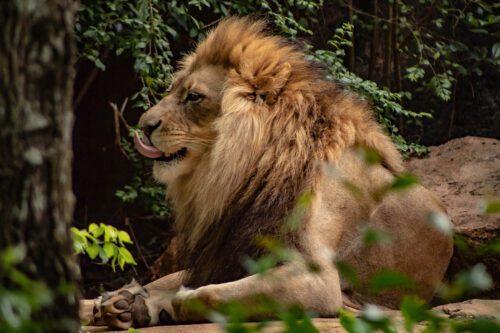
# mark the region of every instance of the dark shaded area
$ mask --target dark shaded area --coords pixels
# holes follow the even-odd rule
[[[74,216],[75,226],[79,228],[87,227],[91,223],[101,223],[110,224],[128,232],[138,241],[129,247],[139,266],[132,268],[128,267],[124,272],[114,273],[109,266],[92,263],[87,256],[80,256],[82,272],[83,288],[86,297],[95,297],[103,291],[116,289],[134,278],[139,279],[157,257],[161,254],[168,243],[171,222],[151,218],[141,219],[131,218],[125,223],[129,208],[114,195],[115,191],[128,183],[134,174],[130,164],[115,143],[115,125],[113,111],[109,104],[111,102],[121,105],[125,99],[138,90],[139,85],[130,60],[122,57],[109,59],[106,63],[106,71],[98,71],[75,111],[76,116],[73,137],[74,160],[73,167],[74,182],[73,187],[77,201]],[[80,62],[77,67],[77,74],[75,84],[76,98],[95,68],[89,62]],[[142,112],[127,105],[125,116],[130,124],[135,124]],[[134,216],[146,215],[135,211]],[[122,128],[121,135],[127,135],[126,131]]]
[[[475,136],[488,137],[500,139],[500,69],[497,67],[489,66],[483,70],[483,76],[464,79],[457,83],[455,100],[447,107],[434,113],[434,118],[424,122],[423,127],[422,143],[426,145],[439,145],[451,139],[467,136]],[[418,106],[423,108],[425,104],[421,102]]]
[[[140,247],[140,252],[135,244],[129,247],[140,265],[134,269],[127,269],[126,274],[113,274],[109,267],[92,264],[82,255],[82,267],[84,286],[88,296],[95,296],[99,288],[115,289],[135,276],[144,276],[152,262],[162,254],[172,236],[171,221],[143,218],[146,214],[137,211],[130,214],[130,207],[126,207],[114,194],[116,190],[127,184],[133,175],[131,167],[115,143],[114,118],[109,102],[120,104],[140,88],[140,83],[133,69],[133,62],[129,58],[110,56],[105,61],[106,71],[99,70],[89,85],[87,81],[94,70],[94,65],[87,62],[78,62],[75,89],[75,97],[87,84],[89,88],[75,109],[76,118],[73,136],[74,160],[73,172],[74,190],[77,200],[75,212],[75,226],[84,227],[93,222],[101,222],[114,225],[121,229],[134,234]],[[435,109],[436,102],[432,99],[405,101],[407,109],[426,111],[434,108],[434,119],[425,121],[422,128],[409,125],[402,129],[402,133],[427,145],[441,144],[452,138],[470,135],[500,138],[500,112],[498,108],[500,101],[500,77],[499,68],[483,68],[483,75],[474,78],[460,79],[456,88],[455,100],[440,109]],[[326,43],[340,24],[346,21],[346,15],[335,6],[325,6],[319,19],[320,24],[314,28],[314,37],[301,36],[317,47],[326,48]],[[364,78],[369,77],[369,44],[364,40],[370,36],[357,36],[354,64],[354,72]],[[195,45],[192,39],[183,35],[173,45],[174,59],[178,59]],[[125,111],[125,117],[130,124],[136,123],[142,111],[131,107],[130,102]],[[170,256],[164,253],[160,272],[171,271],[166,266],[171,266]],[[382,68],[380,66],[371,79],[379,83],[383,82]],[[370,6],[363,7],[360,1],[360,8],[369,12]],[[124,219],[128,216],[132,216],[127,226]],[[403,87],[403,90],[413,91],[412,87]],[[403,59],[402,68],[406,65]],[[211,17],[206,21],[213,21]]]
[[[129,59],[115,58],[108,60],[105,73],[99,70],[86,93],[82,97],[81,102],[75,110],[75,123],[73,137],[74,163],[73,162],[74,188],[77,199],[77,203],[75,211],[75,219],[77,226],[84,226],[96,221],[105,221],[109,223],[118,215],[123,205],[114,195],[115,190],[123,186],[131,176],[132,171],[130,165],[115,144],[114,119],[113,112],[109,104],[113,102],[119,105],[129,96],[139,88]],[[75,92],[81,92],[82,87],[89,78],[94,68],[93,64],[83,62],[78,64],[75,85]],[[135,123],[140,115],[138,111],[127,110],[127,115],[130,119],[131,123]]]

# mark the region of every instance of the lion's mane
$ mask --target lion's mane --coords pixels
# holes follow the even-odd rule
[[[206,65],[219,65],[227,70],[227,79],[223,91],[220,115],[215,122],[216,139],[209,151],[201,157],[193,173],[169,185],[170,196],[174,200],[181,256],[185,259],[184,266],[189,268],[189,285],[193,287],[211,283],[221,283],[243,277],[246,273],[241,264],[243,256],[257,258],[263,254],[263,249],[254,242],[257,235],[267,235],[283,240],[291,246],[299,247],[300,229],[293,232],[286,232],[282,226],[302,192],[314,193],[321,176],[320,170],[322,162],[335,163],[345,150],[360,145],[371,147],[379,152],[386,167],[394,172],[402,170],[399,153],[375,121],[367,104],[324,78],[322,71],[306,60],[303,53],[282,38],[266,33],[264,22],[243,18],[229,18],[220,23],[197,48],[195,52],[185,58],[180,73],[189,72]]]

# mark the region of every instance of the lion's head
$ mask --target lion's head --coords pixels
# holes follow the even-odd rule
[[[305,59],[304,54],[282,38],[266,34],[264,22],[245,18],[230,18],[221,22],[195,50],[184,58],[179,71],[174,74],[170,91],[164,99],[141,117],[140,124],[146,134],[144,139],[135,138],[138,150],[146,156],[155,158],[154,175],[158,181],[168,184],[168,192],[173,201],[179,230],[189,266],[198,269],[192,273],[194,284],[227,281],[243,274],[241,269],[231,273],[227,267],[239,267],[239,255],[258,255],[261,251],[254,245],[252,237],[257,233],[283,237],[281,223],[291,211],[299,195],[305,191],[314,192],[315,185],[319,180],[320,162],[335,162],[344,150],[357,144],[362,144],[375,148],[381,153],[386,165],[395,170],[400,168],[399,154],[372,119],[366,104],[324,79],[321,71]],[[293,236],[287,235],[289,242],[293,243]]]
[[[173,182],[181,176],[189,174],[198,163],[201,157],[209,151],[215,140],[217,134],[214,128],[214,123],[221,113],[221,101],[223,85],[226,80],[226,69],[219,65],[211,65],[200,67],[194,70],[191,68],[190,57],[184,63],[184,68],[175,74],[167,96],[142,116],[139,123],[147,136],[141,141],[137,141],[139,151],[149,157],[155,158],[154,167],[154,177],[159,181],[166,184]]]
[[[316,73],[304,59],[302,54],[279,38],[265,35],[263,22],[242,18],[232,18],[223,21],[193,53],[185,57],[181,62],[181,69],[173,75],[172,83],[167,96],[157,105],[144,114],[140,121],[140,125],[150,137],[151,143],[138,141],[138,149],[147,156],[156,158],[154,169],[154,177],[162,183],[172,183],[181,176],[191,173],[207,153],[212,155],[220,154],[229,155],[234,161],[243,149],[246,156],[249,152],[245,149],[265,144],[269,116],[290,117],[294,114],[285,97],[285,89],[289,96],[295,90],[301,90],[303,97],[307,99],[312,87],[305,86]],[[240,140],[239,144],[228,147],[226,140],[235,141]],[[308,101],[297,101],[305,105]],[[282,109],[279,114],[275,111]]]

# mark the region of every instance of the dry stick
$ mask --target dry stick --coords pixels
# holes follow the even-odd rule
[[[450,120],[448,130],[448,139],[452,139],[451,138],[453,132],[454,122],[456,110],[456,96],[457,84],[455,84],[454,87],[453,91],[452,104],[452,108],[450,116]]]
[[[351,41],[351,45],[349,49],[348,68],[350,72],[354,72],[355,59],[354,38],[354,28],[352,28],[352,34],[350,40]],[[348,0],[348,19],[351,26],[352,27],[354,27],[353,22],[353,7],[352,0]]]
[[[131,233],[132,238],[136,246],[138,253],[141,258],[141,259],[148,270],[150,269],[150,267],[147,262],[143,254],[138,242],[131,224],[128,217],[125,217],[124,221],[126,226],[128,226],[129,229]]]
[[[128,131],[129,126],[124,117],[123,116],[124,111],[127,103],[128,102],[128,98],[126,98],[122,104],[120,110],[118,110],[118,108],[116,104],[111,102],[109,103],[111,107],[113,110],[114,117],[115,139],[115,145],[119,148],[121,152],[127,159],[129,158],[125,151],[124,150],[121,144],[121,138],[120,121],[127,129]]]
[[[203,30],[210,27],[215,25],[221,21],[223,19],[221,18],[220,18],[216,20],[204,25],[199,29],[202,30]]]
[[[373,80],[377,57],[377,48],[379,44],[378,40],[379,30],[379,19],[377,15],[378,9],[378,0],[373,0],[373,21],[372,38],[370,50],[370,55],[369,72],[368,76],[370,80]]]
[[[398,1],[395,1],[393,5],[394,9],[393,8],[394,14],[394,22],[392,25],[392,34],[393,48],[394,70],[394,76],[397,90],[400,91],[402,90],[402,85],[401,70],[399,53],[398,32],[398,26],[396,23],[399,19],[399,6]]]
[[[401,68],[399,52],[398,33],[398,25],[397,23],[399,19],[399,4],[397,0],[393,2],[394,21],[392,27],[393,52],[394,70],[394,78],[397,91],[402,91],[402,85]],[[399,118],[399,130],[403,133],[405,125],[404,121],[404,117],[400,115]]]
[[[128,159],[128,156],[121,146],[121,138],[120,123],[122,123],[128,131],[129,126],[126,120],[123,115],[128,101],[126,97],[119,110],[116,104],[111,102],[109,103],[114,113],[115,138],[115,143],[119,148],[123,155]],[[125,224],[129,229],[133,240],[136,246],[138,252],[148,271],[150,268],[142,252],[138,242],[131,224],[128,217],[125,217],[124,220]],[[133,267],[132,267],[136,275],[138,275],[137,270]]]
[[[368,17],[376,18],[382,21],[390,23],[391,21],[388,19],[384,19],[386,18],[379,17],[375,14],[373,14],[373,15],[369,13],[359,9],[353,6],[350,6],[352,10],[358,14]],[[345,1],[341,1],[339,2],[345,6],[349,7],[349,4],[344,2]],[[375,1],[377,0],[373,0]]]

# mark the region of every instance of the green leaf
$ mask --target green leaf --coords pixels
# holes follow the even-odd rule
[[[118,234],[118,239],[120,243],[126,243],[133,244],[133,243],[128,233],[124,231],[119,231]]]
[[[141,331],[137,329],[133,328],[129,328],[127,332],[128,333],[141,333]]]
[[[124,270],[125,263],[125,259],[124,258],[120,256],[119,258],[118,256],[118,262],[119,266],[122,271]]]
[[[118,235],[117,229],[115,227],[108,225],[101,224],[101,228],[102,226],[104,230],[104,240],[107,242],[114,241],[112,242],[116,241],[116,239]]]
[[[491,215],[500,213],[500,199],[496,198],[488,198],[482,202],[481,206],[481,210],[483,214]]]
[[[91,223],[88,228],[88,231],[96,238],[101,236],[104,232],[103,224],[101,222],[101,226],[96,225],[98,224],[92,223]]]
[[[370,289],[374,291],[378,291],[396,288],[401,288],[407,290],[414,290],[415,286],[414,282],[410,278],[403,274],[395,271],[381,271],[372,278],[370,282]]]
[[[116,246],[109,242],[105,242],[103,246],[103,249],[106,255],[110,258],[114,256],[115,254],[115,248]]]
[[[408,332],[412,332],[413,328],[415,324],[428,318],[428,314],[425,302],[417,297],[413,296],[405,296],[403,300],[401,305],[400,310],[403,315],[405,322],[405,327]]]
[[[336,267],[338,270],[340,275],[348,281],[351,285],[355,287],[359,285],[360,282],[359,277],[356,271],[352,266],[347,263],[343,261],[336,261],[335,263]]]
[[[102,263],[104,263],[104,264],[108,263],[109,259],[109,257],[106,253],[102,247],[99,247],[99,257]]]
[[[496,42],[498,43],[495,43],[492,47],[492,54],[493,58],[497,59],[500,58],[500,43]]]
[[[402,173],[398,175],[397,175],[393,181],[389,186],[387,190],[390,191],[396,191],[405,190],[412,186],[417,184],[419,183],[419,179],[416,175],[409,173]]]
[[[75,251],[76,255],[84,252],[84,248],[87,247],[88,243],[87,238],[83,235],[81,231],[74,227],[71,227],[71,233],[73,241],[73,247]]]
[[[454,330],[452,331],[458,333],[462,332],[485,333],[500,332],[500,321],[492,319],[486,319],[480,318],[478,319],[463,321],[454,321],[452,324]]]
[[[303,192],[299,197],[292,211],[285,224],[285,226],[288,230],[293,231],[298,230],[301,226],[303,219],[305,213],[312,203],[313,197],[312,193],[308,192]]]
[[[25,245],[19,245],[15,246],[10,246],[0,252],[0,261],[3,267],[4,266],[11,266],[20,263],[25,258],[26,254],[26,249]]]
[[[89,246],[88,246],[85,250],[89,256],[92,260],[96,258],[99,253],[99,246],[97,244],[93,244]]]
[[[87,227],[89,228],[87,228],[89,232],[93,233],[95,230],[99,228],[99,227],[96,223],[92,223]]]
[[[369,324],[357,318],[352,314],[345,310],[341,309],[339,313],[339,319],[340,323],[345,330],[350,333],[371,333],[372,330]]]
[[[131,264],[133,265],[137,265],[137,264],[132,255],[125,247],[120,247],[119,250],[119,259],[123,259],[125,263]]]
[[[392,240],[392,235],[388,232],[384,230],[372,227],[367,227],[362,230],[362,234],[363,244],[367,246],[370,246],[378,244],[387,244],[391,242]]]
[[[361,156],[366,164],[369,165],[374,165],[379,164],[382,162],[382,158],[378,151],[372,148],[363,146],[357,149],[357,151]]]
[[[106,67],[102,61],[100,59],[96,58],[95,60],[94,58],[94,63],[96,67],[100,69],[101,71],[105,71]]]

